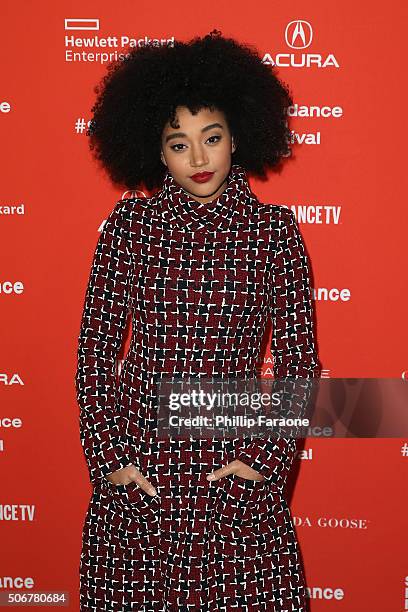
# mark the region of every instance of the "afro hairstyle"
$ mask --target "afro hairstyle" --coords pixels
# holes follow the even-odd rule
[[[217,109],[223,112],[237,147],[233,154],[233,163],[241,165],[248,173],[266,180],[266,169],[276,167],[282,158],[290,155],[290,132],[287,119],[287,108],[294,103],[288,89],[276,76],[272,67],[263,63],[256,49],[233,39],[223,37],[217,29],[202,38],[196,37],[189,42],[175,41],[174,46],[145,46],[132,49],[123,60],[115,60],[108,65],[106,73],[94,90],[97,95],[95,103],[91,110],[93,114],[87,132],[91,151],[114,183],[132,189],[141,189],[143,184],[148,190],[161,187],[167,168],[160,158],[162,132],[167,122],[176,128],[176,107],[187,106],[193,115],[203,108]]]

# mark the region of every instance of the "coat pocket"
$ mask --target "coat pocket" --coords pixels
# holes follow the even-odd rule
[[[215,499],[210,520],[210,532],[212,541],[215,548],[222,556],[245,558],[251,558],[263,555],[273,550],[273,522],[270,517],[268,500],[270,492],[270,486],[268,480],[258,481],[244,478],[232,474],[222,478],[219,482],[219,487],[215,494]]]
[[[108,494],[117,518],[114,523],[113,527],[117,529],[120,536],[124,538],[140,537],[147,534],[158,532],[159,528],[160,504],[159,495],[152,496],[145,492],[137,483],[133,482],[126,485],[115,485],[106,478],[106,485]]]

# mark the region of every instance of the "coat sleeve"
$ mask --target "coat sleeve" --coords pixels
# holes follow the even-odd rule
[[[116,370],[116,359],[122,343],[129,307],[132,266],[132,253],[129,242],[129,235],[124,218],[124,201],[120,200],[115,206],[105,223],[97,243],[85,296],[77,350],[77,366],[75,378],[77,400],[80,410],[79,420],[80,426],[80,437],[88,467],[91,482],[95,483],[106,475],[130,464],[126,440],[121,438],[120,418],[116,410],[115,399],[117,391]]]
[[[315,346],[310,280],[309,262],[294,214],[290,209],[282,208],[282,224],[274,260],[271,277],[272,307],[272,335],[271,350],[273,358],[273,371],[275,379],[288,378],[318,378],[321,371]],[[278,487],[283,489],[297,450],[296,439],[277,436],[266,438],[247,438],[246,446],[235,457],[259,472]]]

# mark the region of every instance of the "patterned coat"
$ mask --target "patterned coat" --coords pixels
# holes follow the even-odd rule
[[[275,377],[316,377],[320,373],[314,342],[308,260],[293,212],[283,206],[261,204],[250,190],[244,169],[233,164],[225,191],[208,205],[193,200],[167,173],[161,190],[149,198],[120,199],[109,216],[97,243],[86,294],[79,337],[76,382],[81,438],[93,489],[83,529],[83,543],[80,564],[80,610],[105,611],[190,611],[306,611],[305,583],[291,513],[284,496],[284,486],[296,452],[296,440],[289,438],[181,439],[159,439],[154,432],[155,385],[162,375],[201,377],[254,377],[267,318],[272,317],[272,350]],[[114,486],[104,476],[133,462],[159,493],[152,498],[135,484]],[[205,475],[237,458],[264,474],[266,480],[258,481],[231,475],[211,483]],[[118,381],[115,366],[129,312],[132,320],[132,340]]]

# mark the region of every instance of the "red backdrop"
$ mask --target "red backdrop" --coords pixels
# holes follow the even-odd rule
[[[103,221],[124,192],[118,194],[92,160],[85,135],[96,84],[106,69],[106,60],[98,54],[126,52],[121,38],[187,39],[216,29],[258,47],[262,57],[277,64],[279,77],[290,85],[296,104],[291,123],[296,144],[282,174],[271,174],[267,182],[249,181],[261,201],[289,206],[294,210],[312,262],[319,353],[326,377],[408,377],[406,310],[406,238],[407,226],[404,97],[407,88],[403,81],[407,15],[406,3],[395,1],[366,5],[348,0],[330,5],[323,1],[279,3],[262,0],[254,3],[219,0],[199,5],[183,0],[173,3],[124,0],[119,3],[83,1],[20,3],[3,0],[1,8],[2,85],[0,95],[1,163],[2,173],[0,210],[1,244],[0,299],[2,327],[0,389],[1,526],[0,592],[18,587],[25,578],[27,591],[69,590],[71,610],[78,610],[78,570],[82,525],[91,489],[80,445],[74,383],[77,338],[85,290],[93,253]],[[406,459],[401,452],[405,440],[307,440],[290,504],[302,550],[313,611],[326,609],[396,611],[408,609],[406,547]],[[79,41],[111,37],[113,47],[79,45]],[[269,377],[271,358],[265,337],[264,375]],[[327,300],[323,290],[335,290]]]

